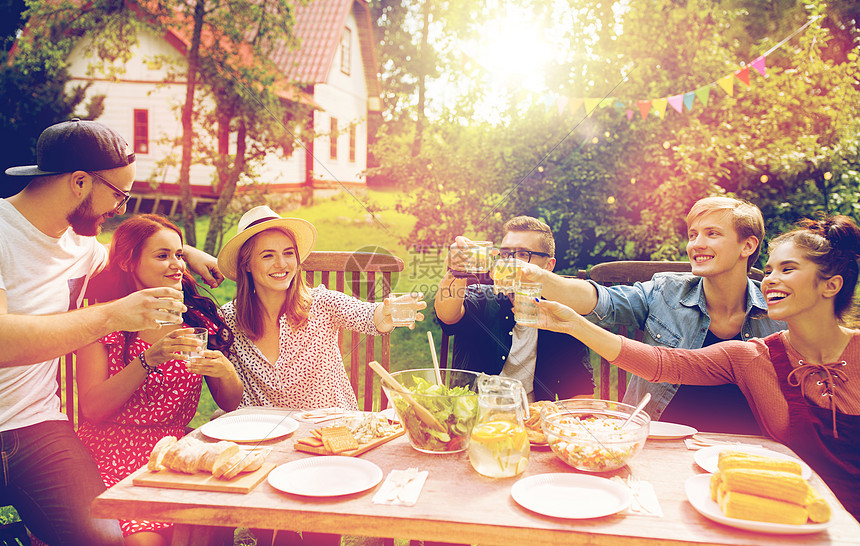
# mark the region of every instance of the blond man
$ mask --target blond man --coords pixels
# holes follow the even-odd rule
[[[766,318],[767,305],[760,290],[760,282],[749,280],[748,273],[758,257],[764,234],[764,225],[760,210],[751,203],[725,197],[707,197],[695,203],[686,217],[688,240],[686,248],[692,273],[658,273],[649,281],[628,286],[605,287],[591,281],[562,278],[539,268],[527,267],[523,278],[542,282],[544,298],[564,303],[600,326],[627,325],[644,330],[644,342],[651,344],[694,349],[731,339],[748,340],[755,337],[763,337],[785,328],[783,323]],[[741,391],[734,384],[709,387],[652,383],[633,375],[624,398],[625,402],[636,403],[649,391],[653,397],[646,408],[652,419],[683,423],[706,431],[757,434],[761,432]]]

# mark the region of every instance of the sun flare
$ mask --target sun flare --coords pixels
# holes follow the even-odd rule
[[[539,29],[517,14],[509,14],[504,18],[491,21],[484,26],[480,39],[471,44],[467,51],[471,51],[470,55],[487,73],[490,85],[507,85],[514,84],[535,90],[542,87],[544,78],[542,68],[553,52]]]

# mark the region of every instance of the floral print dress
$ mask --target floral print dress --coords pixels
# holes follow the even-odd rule
[[[151,373],[145,382],[115,414],[105,421],[94,423],[84,420],[76,432],[96,462],[106,487],[111,487],[146,464],[154,444],[165,436],[183,437],[187,426],[195,416],[202,389],[202,376],[188,371],[183,360],[175,358],[157,367],[163,374]],[[99,341],[107,347],[109,364],[109,375],[113,376],[124,368],[123,357],[125,338],[122,332],[113,332]],[[145,521],[119,520],[124,537],[142,531],[150,531],[169,528],[173,524]],[[137,338],[133,342],[128,353],[131,360],[152,345]],[[216,335],[214,324],[208,325],[209,335]]]

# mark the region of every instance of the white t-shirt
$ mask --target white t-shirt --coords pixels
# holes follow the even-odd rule
[[[88,279],[107,262],[107,250],[96,238],[77,235],[69,227],[60,238],[50,237],[36,228],[12,205],[5,199],[0,199],[0,288],[6,291],[7,313],[21,315],[41,315],[61,313],[80,307]],[[67,416],[61,411],[57,378],[59,357],[51,360],[35,364],[0,368],[0,431],[11,430],[51,420],[67,420]]]
[[[520,380],[527,394],[530,403],[534,401],[534,379],[536,364],[536,356],[538,329],[514,324],[511,350],[500,375]]]

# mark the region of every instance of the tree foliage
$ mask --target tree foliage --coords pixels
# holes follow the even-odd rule
[[[693,201],[710,194],[727,194],[750,200],[763,208],[769,233],[779,232],[801,217],[826,212],[858,215],[857,137],[858,133],[858,33],[853,16],[857,11],[856,1],[830,7],[821,2],[709,0],[630,2],[531,0],[530,5],[547,26],[563,12],[576,24],[566,27],[565,39],[571,48],[553,61],[547,81],[551,93],[567,97],[611,97],[628,106],[637,100],[672,96],[708,85],[766,52],[809,20],[810,26],[767,55],[767,78],[752,71],[750,88],[737,80],[733,97],[714,85],[706,107],[697,100],[692,111],[680,113],[668,108],[663,118],[634,116],[629,122],[624,108],[600,107],[589,114],[562,112],[517,88],[507,90],[508,107],[495,123],[477,123],[456,106],[442,112],[424,132],[424,146],[416,158],[402,152],[415,136],[415,127],[384,133],[376,150],[384,173],[410,190],[410,198],[400,206],[417,217],[414,232],[404,239],[426,245],[446,245],[458,234],[498,238],[501,222],[514,214],[530,214],[547,220],[556,232],[561,268],[581,267],[612,259],[679,259],[685,235],[683,218]],[[467,78],[481,75],[450,64],[441,72]],[[464,103],[474,103],[485,82],[460,86],[475,91]]]
[[[163,64],[170,61],[164,58],[149,59],[167,68],[171,79],[185,78],[187,94],[180,116],[183,122],[183,136],[165,140],[181,153],[180,157],[167,156],[159,161],[162,168],[179,166],[183,216],[186,243],[196,246],[195,220],[190,190],[189,170],[192,162],[215,167],[216,177],[211,184],[223,191],[211,216],[205,249],[211,253],[217,252],[223,221],[239,180],[244,176],[253,181],[263,157],[274,151],[289,155],[295,147],[296,122],[307,114],[307,108],[294,101],[283,99],[292,82],[286,82],[269,57],[272,49],[285,44],[296,45],[292,32],[295,6],[306,1],[278,0],[198,0],[191,2],[172,0],[121,2],[114,0],[94,0],[82,5],[76,0],[29,0],[26,16],[34,30],[16,42],[18,69],[23,75],[34,74],[47,80],[60,93],[65,83],[64,73],[71,48],[85,37],[85,54],[92,60],[88,71],[101,77],[116,78],[122,74],[142,31],[173,32],[187,40],[188,47],[182,66]],[[70,111],[65,100],[54,100],[52,106]],[[70,99],[79,102],[83,98],[84,90],[77,90]],[[93,103],[98,107],[102,98]]]

